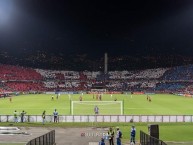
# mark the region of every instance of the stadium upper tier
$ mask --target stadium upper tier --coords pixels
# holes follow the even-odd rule
[[[102,72],[95,72],[85,71],[81,72],[73,71],[59,71],[38,69],[26,68],[18,66],[4,65],[0,63],[0,71],[1,69],[0,78],[1,81],[0,86],[0,92],[7,91],[57,91],[55,90],[64,91],[78,91],[82,90],[84,91],[88,91],[92,88],[104,88],[113,91],[175,91],[184,91],[182,90],[191,91],[192,89],[193,67],[192,65],[175,67],[173,68],[162,68],[142,70],[132,71],[111,71],[104,75]]]

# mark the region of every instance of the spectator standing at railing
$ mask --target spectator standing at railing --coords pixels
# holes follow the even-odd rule
[[[46,111],[44,110],[42,114],[42,123],[44,126],[45,123]]]
[[[23,110],[20,115],[21,115],[21,121],[23,124],[24,120],[24,115],[27,113]]]
[[[58,120],[58,113],[56,109],[55,109],[53,113],[54,117],[54,122],[56,122],[57,124]]]
[[[17,123],[18,123],[18,114],[16,110],[14,112],[14,122]]]

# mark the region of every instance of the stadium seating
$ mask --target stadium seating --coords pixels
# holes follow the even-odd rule
[[[86,71],[79,72],[77,71],[49,70],[26,68],[25,67],[6,65],[0,64],[1,73],[0,74],[1,85],[0,86],[0,91],[8,90],[11,91],[53,91],[57,90],[64,91],[82,91],[80,90],[88,91],[92,88],[96,86],[101,86],[111,91],[184,91],[184,90],[193,92],[193,84],[191,81],[193,77],[193,65],[175,67],[173,68],[162,68],[142,70],[130,71],[109,71],[106,75],[98,71],[94,72]]]
[[[37,91],[43,91],[45,90],[41,82],[8,82],[6,83],[5,83],[8,88],[14,92],[17,91],[21,92],[25,92],[28,91],[26,92]]]
[[[20,67],[18,66],[4,65],[0,64],[0,71],[1,69],[0,78],[2,80],[41,80],[42,78],[42,76],[33,69],[29,68]]]
[[[189,80],[193,78],[193,66],[191,65],[187,65],[189,66],[181,66],[172,68],[169,70],[167,72],[163,77],[164,80]]]

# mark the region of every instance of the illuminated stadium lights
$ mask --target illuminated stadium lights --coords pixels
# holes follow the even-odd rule
[[[1,0],[0,3],[0,30],[2,30],[6,28],[4,27],[11,25],[12,23],[13,22],[9,21],[13,19],[13,13],[14,15],[16,8],[15,10],[14,2],[10,0]]]

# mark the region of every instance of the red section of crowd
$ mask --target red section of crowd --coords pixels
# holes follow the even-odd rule
[[[0,88],[0,93],[2,93],[6,90]]]
[[[21,66],[4,65],[0,64],[0,68],[1,72],[0,74],[1,86],[0,92],[13,91],[43,91],[44,89],[43,83],[41,82],[36,82],[41,80],[44,78],[40,75],[42,74],[37,73],[36,70],[29,68],[19,67]]]
[[[29,68],[20,67],[18,66],[4,65],[0,64],[0,71],[1,69],[0,78],[2,80],[42,80],[42,76],[33,69]]]
[[[25,92],[26,91],[30,92],[31,91],[44,91],[44,88],[42,83],[38,82],[7,82],[6,85],[10,90],[15,91]]]

